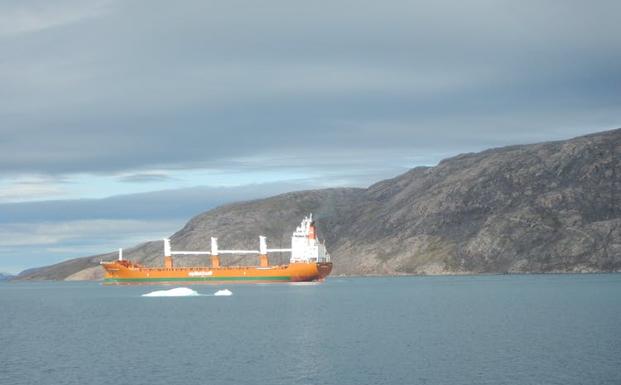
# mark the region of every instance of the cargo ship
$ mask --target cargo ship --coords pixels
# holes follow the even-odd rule
[[[293,233],[291,239],[291,247],[286,249],[271,249],[267,247],[267,241],[265,236],[259,236],[259,250],[222,250],[218,248],[217,238],[211,237],[211,251],[172,251],[170,239],[164,239],[164,263],[162,267],[146,267],[123,258],[123,250],[119,249],[118,260],[100,262],[105,270],[104,281],[105,285],[153,284],[204,283],[248,283],[299,282],[320,281],[330,274],[333,266],[324,243],[319,242],[315,225],[311,214],[305,217]],[[208,255],[211,259],[211,266],[197,267],[174,267],[173,255]],[[258,265],[252,266],[222,266],[220,257],[224,254],[256,254],[258,258]],[[270,265],[268,255],[275,252],[290,252],[290,259],[288,264],[278,265]]]

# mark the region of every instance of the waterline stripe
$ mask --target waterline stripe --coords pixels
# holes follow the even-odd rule
[[[242,276],[240,277],[179,277],[157,278],[108,278],[104,279],[104,283],[142,282],[173,282],[196,281],[272,281],[291,281],[291,276],[270,276],[266,277],[254,276],[246,277]]]

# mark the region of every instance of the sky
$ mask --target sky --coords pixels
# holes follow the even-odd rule
[[[80,256],[99,254],[172,234],[194,215],[227,202],[260,198],[288,191],[341,186],[363,187],[421,165],[434,165],[443,158],[492,147],[561,139],[621,127],[621,2],[617,1],[365,1],[171,1],[61,0],[55,1],[5,0],[0,3],[0,270],[11,273]]]

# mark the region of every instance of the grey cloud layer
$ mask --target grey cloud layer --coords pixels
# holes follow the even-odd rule
[[[101,199],[81,199],[11,203],[0,204],[0,224],[48,222],[60,222],[95,219],[173,220],[187,220],[193,216],[217,206],[227,203],[265,197],[294,190],[307,188],[311,186],[304,181],[297,183],[291,182],[258,184],[235,187],[200,187],[150,192],[115,196]]]
[[[434,2],[397,1],[388,3],[351,1],[295,3],[284,1],[254,2],[121,2],[107,1],[90,8],[74,3],[60,3],[55,12],[24,2],[6,3],[5,14],[22,14],[22,21],[9,23],[0,34],[0,49],[4,54],[0,66],[0,170],[6,173],[35,172],[49,173],[110,172],[155,168],[200,167],[224,163],[233,165],[239,157],[285,158],[304,152],[322,160],[307,165],[320,167],[330,158],[336,164],[343,153],[373,149],[376,155],[364,161],[375,166],[396,161],[404,152],[431,157],[429,151],[452,153],[484,147],[575,135],[621,125],[621,27],[616,19],[621,10],[619,2]],[[272,167],[287,166],[270,161]],[[541,132],[544,127],[558,130]]]

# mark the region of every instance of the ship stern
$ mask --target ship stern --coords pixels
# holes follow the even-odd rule
[[[332,262],[318,262],[317,264],[318,278],[319,280],[323,280],[326,277],[331,273],[333,266]]]

